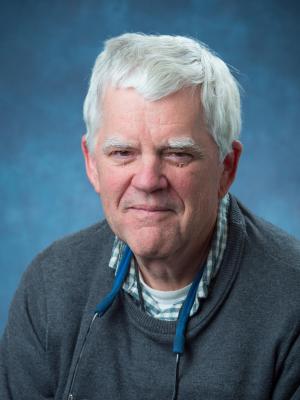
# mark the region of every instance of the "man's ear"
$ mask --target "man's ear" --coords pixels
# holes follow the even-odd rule
[[[95,157],[94,156],[90,151],[88,147],[86,135],[82,136],[81,144],[81,148],[84,156],[85,162],[86,173],[89,180],[92,185],[97,193],[99,194],[100,190],[99,183],[99,179],[97,166]]]
[[[232,151],[226,155],[223,161],[223,171],[220,183],[219,194],[219,199],[223,198],[228,191],[233,182],[235,178],[238,166],[239,161],[242,151],[242,145],[238,140],[232,142]]]

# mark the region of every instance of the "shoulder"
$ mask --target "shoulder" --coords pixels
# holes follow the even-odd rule
[[[248,209],[240,202],[234,198],[231,200],[237,204],[243,219],[247,245],[251,247],[252,257],[259,256],[262,261],[268,259],[272,262],[294,268],[300,271],[300,241],[283,230],[269,222],[257,216]]]
[[[50,288],[52,292],[59,292],[67,289],[71,290],[73,285],[78,290],[84,290],[85,284],[89,282],[97,269],[97,273],[102,270],[101,265],[107,264],[110,258],[113,244],[114,236],[106,221],[101,222],[92,226],[56,241],[36,256],[27,270],[24,275],[23,280],[31,282],[43,281],[43,285],[45,289]]]
[[[99,247],[104,248],[112,242],[113,238],[113,234],[105,220],[101,222],[79,231],[70,235],[66,236],[61,239],[56,241],[40,254],[39,256],[48,255],[46,254],[53,253],[65,257],[74,255],[74,250],[78,255],[78,253],[87,251],[92,252],[96,251]]]
[[[255,215],[232,196],[231,214],[230,219],[231,223],[239,225],[239,234],[235,238],[237,243],[243,248],[240,264],[240,270],[238,281],[242,286],[244,292],[249,294],[255,302],[259,301],[262,308],[264,304],[272,305],[277,307],[277,312],[282,311],[282,315],[292,314],[299,315],[300,309],[300,243],[297,239],[270,223]]]
[[[109,288],[112,280],[108,265],[111,254],[114,239],[114,235],[110,229],[106,221],[104,221],[56,241],[39,254],[35,258],[25,272],[15,295],[13,304],[12,311],[25,307],[30,315],[30,320],[41,320],[43,328],[47,325],[47,332],[56,332],[57,337],[61,334],[60,330],[67,330],[69,325],[74,327],[82,317],[83,312],[89,302],[94,306],[97,302],[98,297]],[[62,319],[64,320],[64,327],[60,327]]]

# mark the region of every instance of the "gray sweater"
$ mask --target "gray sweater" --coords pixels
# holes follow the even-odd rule
[[[300,245],[297,241],[273,226],[255,217],[232,198],[230,212],[228,241],[223,261],[208,298],[194,317],[189,320],[186,347],[180,364],[178,399],[229,400],[300,400]],[[0,398],[4,400],[66,400],[76,361],[96,304],[111,288],[114,276],[108,265],[113,242],[113,235],[105,221],[55,243],[38,256],[24,275],[11,306],[9,320],[0,346]],[[139,399],[147,400],[156,399],[171,400],[174,380],[175,355],[171,352],[176,323],[157,320],[144,313],[128,295],[122,291],[104,317],[95,320],[81,358],[74,387],[74,400]]]

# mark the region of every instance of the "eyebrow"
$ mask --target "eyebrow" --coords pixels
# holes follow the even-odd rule
[[[124,149],[129,147],[133,147],[133,144],[118,137],[112,137],[105,140],[102,146],[102,150],[105,154],[111,148]]]
[[[203,155],[203,150],[201,146],[195,142],[192,138],[188,137],[183,137],[179,138],[172,138],[168,139],[167,144],[167,145],[162,147],[165,149],[168,149],[189,150],[199,155]]]
[[[165,145],[160,146],[161,150],[173,149],[186,151],[188,150],[200,156],[203,156],[203,150],[201,146],[195,142],[192,138],[188,137],[181,137],[179,138],[169,138]],[[111,148],[122,149],[127,149],[135,145],[131,142],[126,141],[119,137],[115,136],[110,138],[106,138],[102,146],[102,151],[106,154]]]

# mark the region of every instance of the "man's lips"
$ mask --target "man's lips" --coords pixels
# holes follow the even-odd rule
[[[155,213],[156,212],[165,212],[174,211],[169,207],[156,206],[142,205],[133,205],[127,208],[127,209],[131,210],[142,211],[151,213],[151,212]]]

